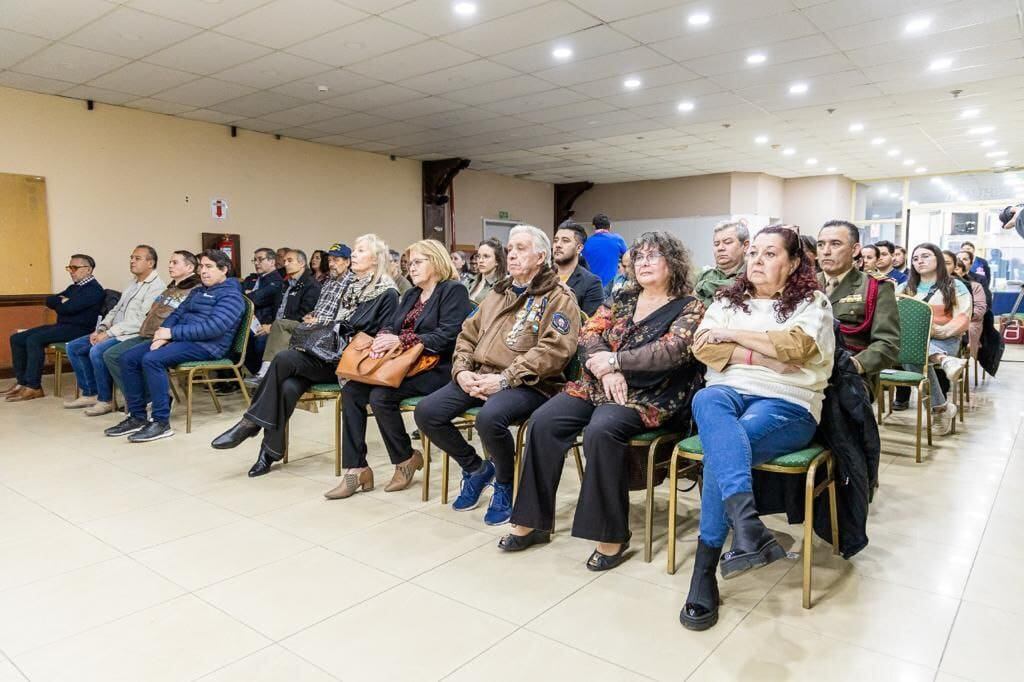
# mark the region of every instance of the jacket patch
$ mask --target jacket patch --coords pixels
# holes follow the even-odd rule
[[[845,297],[836,303],[864,303],[864,297],[860,294],[854,294]]]
[[[552,325],[556,331],[563,335],[568,334],[570,329],[570,322],[564,314],[560,313],[555,313],[552,318]]]

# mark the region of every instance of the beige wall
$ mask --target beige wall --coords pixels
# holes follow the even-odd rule
[[[453,181],[453,188],[455,220],[455,244],[477,244],[482,238],[483,233],[482,218],[498,219],[500,211],[508,211],[510,220],[533,225],[551,234],[554,208],[554,189],[551,183],[532,181],[480,171],[465,170],[459,173]]]
[[[834,175],[788,179],[784,181],[783,217],[786,222],[799,225],[813,234],[825,221],[832,219],[850,219],[852,181],[842,176]]]
[[[245,253],[257,247],[289,245],[310,250],[373,231],[400,248],[421,236],[421,163],[360,152],[240,130],[237,138],[231,138],[227,127],[100,104],[90,113],[81,101],[0,88],[0,172],[46,176],[49,210],[53,288],[66,286],[65,264],[69,253],[80,251],[93,255],[98,261],[97,276],[106,286],[119,289],[127,278],[127,256],[134,244],[147,241],[160,251],[162,268],[170,251],[181,248],[198,250],[201,232],[239,232]],[[217,224],[211,216],[210,203],[215,196],[228,200],[229,220]]]
[[[613,225],[616,220],[630,220],[728,214],[730,210],[731,180],[729,173],[624,183],[600,184],[582,194],[574,205],[577,220],[583,224],[588,224],[596,213],[605,213],[612,219]]]

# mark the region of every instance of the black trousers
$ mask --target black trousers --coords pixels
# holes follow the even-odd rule
[[[561,392],[534,413],[529,429],[523,469],[511,519],[513,524],[546,530],[553,529],[556,493],[567,452],[583,430],[586,467],[572,529],[573,536],[600,542],[623,543],[629,534],[629,444],[632,437],[647,430],[635,409],[613,404],[595,406],[590,402]]]
[[[298,350],[287,350],[276,355],[266,375],[260,384],[245,415],[249,419],[264,428],[263,444],[277,456],[283,456],[285,443],[285,428],[301,396],[314,384],[336,381],[336,363],[328,363]]]
[[[467,442],[459,430],[451,422],[473,406],[482,408],[476,419],[475,428],[481,439],[486,453],[494,464],[496,471],[495,480],[500,483],[511,484],[513,480],[515,445],[509,426],[523,421],[547,401],[547,397],[535,389],[522,386],[499,391],[484,401],[469,396],[453,381],[433,393],[417,406],[414,415],[419,430],[439,448],[450,455],[464,471],[475,471],[482,462],[474,447]]]
[[[12,365],[17,383],[23,386],[36,389],[40,388],[46,348],[51,343],[70,341],[81,336],[90,334],[92,329],[66,324],[53,324],[40,326],[12,334],[10,338]]]
[[[345,468],[359,468],[368,466],[366,456],[367,405],[372,407],[386,449],[393,464],[398,464],[408,459],[412,453],[412,445],[400,409],[400,402],[406,398],[429,395],[450,381],[450,366],[444,366],[406,379],[396,388],[369,385],[351,380],[342,389],[343,428],[342,433],[342,461]]]

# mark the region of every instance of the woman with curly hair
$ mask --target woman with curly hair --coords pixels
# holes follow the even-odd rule
[[[511,518],[513,530],[498,543],[504,551],[518,551],[549,541],[554,518],[556,492],[566,453],[583,430],[587,465],[571,534],[598,543],[586,565],[592,571],[604,571],[622,563],[629,545],[628,447],[632,436],[670,424],[688,424],[692,393],[700,368],[691,351],[691,342],[705,308],[693,295],[690,256],[680,240],[666,232],[644,233],[631,247],[630,283],[616,292],[610,302],[600,306],[580,333],[579,354],[583,374],[534,413],[529,427],[523,474]]]
[[[327,252],[323,250],[315,250],[310,257],[309,266],[316,281],[323,285],[330,277],[330,272]]]
[[[694,398],[692,408],[703,446],[704,468],[699,538],[689,593],[679,618],[684,626],[693,630],[706,630],[717,623],[719,596],[715,573],[720,560],[724,580],[783,558],[785,552],[759,518],[752,490],[752,467],[781,455],[805,447],[814,436],[833,363],[834,341],[832,308],[826,295],[818,289],[815,274],[796,232],[784,226],[768,226],[756,236],[748,252],[746,272],[731,286],[718,292],[695,335],[694,355],[707,365],[706,385]],[[730,525],[734,531],[731,549],[723,555],[722,550]]]

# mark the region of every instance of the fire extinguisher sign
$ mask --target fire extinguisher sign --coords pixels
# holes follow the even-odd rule
[[[221,222],[226,220],[228,215],[228,202],[224,199],[216,198],[211,200],[211,213],[214,220]]]

